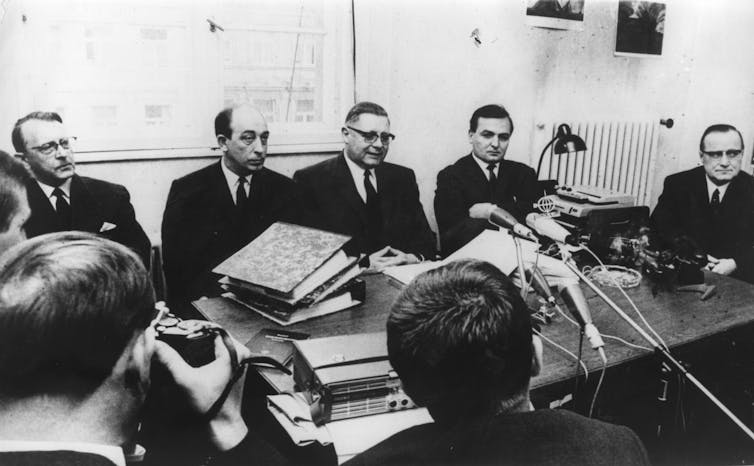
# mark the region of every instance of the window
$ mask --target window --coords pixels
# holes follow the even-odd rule
[[[0,62],[5,64],[7,83],[0,87],[1,121],[9,128],[17,118],[33,110],[62,109],[65,123],[78,138],[77,152],[105,158],[127,153],[185,150],[186,154],[207,155],[216,144],[213,126],[214,117],[222,108],[235,102],[251,102],[266,116],[271,133],[270,152],[334,150],[338,147],[340,123],[353,98],[352,41],[350,1],[346,0],[256,0],[200,2],[180,2],[172,0],[69,0],[62,2],[35,0],[7,0],[4,5],[8,11],[0,24],[0,43],[17,44],[11,47],[0,47]]]

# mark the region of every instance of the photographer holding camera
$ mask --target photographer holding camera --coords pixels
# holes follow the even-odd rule
[[[189,366],[173,348],[156,339],[154,295],[147,273],[138,256],[126,247],[95,235],[81,232],[64,232],[40,236],[16,245],[0,256],[0,464],[32,464],[125,465],[123,445],[127,445],[136,433],[150,382],[150,371],[153,360],[169,373],[183,395],[190,410],[207,420],[202,426],[207,443],[207,454],[195,459],[197,464],[270,464],[281,460],[277,453],[251,434],[240,414],[244,380],[243,366],[231,364],[248,356],[248,349],[236,343],[229,349],[219,335],[214,339],[215,361],[197,368]]]

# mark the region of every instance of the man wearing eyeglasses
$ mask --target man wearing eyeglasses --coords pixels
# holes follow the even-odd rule
[[[733,126],[726,124],[716,124],[707,128],[701,137],[699,155],[702,166],[669,176],[665,179],[663,191],[651,216],[652,225],[665,246],[675,248],[680,242],[689,240],[709,257],[707,269],[719,274],[728,275],[754,282],[754,200],[754,178],[740,170],[744,145],[741,133]]]
[[[35,179],[27,184],[28,201],[32,213],[25,227],[27,236],[32,237],[51,232],[77,230],[96,233],[129,247],[138,253],[148,268],[150,261],[150,241],[135,217],[129,193],[123,186],[76,174],[74,155],[75,138],[69,135],[59,114],[52,112],[33,112],[18,120],[12,131],[12,142],[19,158],[30,168]]]
[[[487,228],[496,228],[488,222],[490,211],[496,207],[502,208],[522,222],[538,198],[535,171],[531,168],[519,162],[504,160],[514,128],[512,120],[506,109],[501,105],[491,104],[479,108],[472,114],[468,134],[469,142],[472,147],[471,154],[465,156],[439,172],[434,203],[440,236],[441,249],[444,255],[451,253],[473,239]]]
[[[353,238],[346,247],[348,254],[368,254],[371,269],[378,270],[389,266],[412,263],[435,257],[435,238],[428,224],[421,202],[414,172],[407,168],[384,161],[394,135],[390,133],[390,121],[384,108],[372,102],[361,102],[350,108],[341,131],[345,147],[343,154],[298,171],[294,175],[294,180],[301,186],[311,223],[316,227],[349,235]]]
[[[276,221],[298,222],[296,187],[291,179],[264,167],[267,154],[269,133],[265,119],[257,109],[247,105],[240,105],[224,109],[216,116],[214,124],[216,137],[222,156],[220,160],[174,181],[171,186],[162,222],[163,263],[171,306],[179,306],[199,297],[216,295],[221,292],[217,281],[220,277],[210,270],[250,242]]]

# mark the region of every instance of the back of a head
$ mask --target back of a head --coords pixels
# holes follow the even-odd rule
[[[435,419],[440,412],[451,420],[457,416],[489,413],[518,403],[527,396],[532,367],[532,331],[528,309],[509,278],[493,265],[483,261],[465,260],[451,263],[418,276],[399,296],[393,306],[387,324],[388,349],[391,363],[399,375],[406,391],[417,404],[429,407]]]
[[[7,231],[10,225],[11,220],[19,209],[21,203],[26,201],[26,190],[25,186],[28,181],[32,179],[30,174],[22,163],[10,155],[0,150],[0,233]]]
[[[124,246],[92,234],[80,232],[63,232],[39,236],[16,245],[0,256],[0,398],[48,394],[55,395],[82,396],[96,389],[110,374],[117,361],[137,333],[147,327],[154,313],[154,294],[146,271],[137,255]]]

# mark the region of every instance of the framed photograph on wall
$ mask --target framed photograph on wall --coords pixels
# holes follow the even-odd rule
[[[576,30],[583,30],[584,8],[585,0],[528,0],[526,11],[526,23],[531,26],[553,29]]]
[[[626,56],[661,56],[663,43],[666,13],[666,4],[661,2],[639,1],[628,1],[620,0],[618,4],[618,18],[616,40],[615,55]]]

